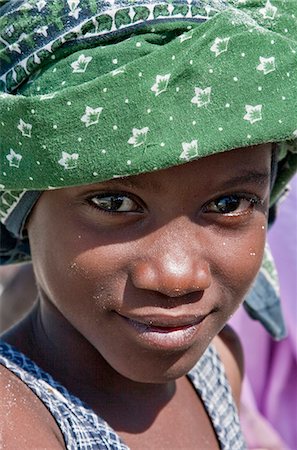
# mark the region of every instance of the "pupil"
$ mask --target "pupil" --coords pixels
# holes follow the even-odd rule
[[[236,210],[238,208],[239,200],[237,197],[233,196],[228,196],[230,197],[224,197],[220,199],[217,203],[217,206],[219,211],[224,213],[228,212],[232,212]]]
[[[110,211],[119,209],[122,206],[123,202],[123,198],[118,196],[117,197],[113,196],[109,196],[100,199],[100,207],[106,210]]]
[[[112,210],[116,210],[120,208],[122,206],[123,202],[123,198],[120,196],[116,196],[118,197],[111,197],[111,205],[110,209]]]

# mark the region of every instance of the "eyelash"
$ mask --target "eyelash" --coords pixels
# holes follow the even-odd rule
[[[229,217],[240,216],[249,212],[254,209],[254,207],[263,203],[263,201],[258,197],[254,195],[243,193],[236,193],[234,194],[223,195],[205,204],[202,208],[202,212],[206,214],[216,214]],[[114,215],[119,215],[123,213],[140,213],[144,211],[145,205],[141,203],[139,199],[135,199],[134,196],[119,192],[107,192],[101,194],[93,195],[87,199],[88,204],[93,208],[105,214]],[[128,201],[126,200],[133,202],[136,207],[132,210],[127,209],[122,211],[118,210],[114,210],[106,208],[99,206],[95,199],[101,199],[101,201],[108,198],[122,201],[119,207],[123,206],[123,202]],[[224,200],[231,201],[231,208],[232,206],[232,201],[235,208],[233,211],[224,212],[219,210],[220,206],[221,208],[228,206],[223,204]],[[243,201],[247,201],[247,206],[240,211],[237,211]],[[216,210],[210,210],[211,205],[215,205]],[[221,201],[221,206],[219,204]]]
[[[135,199],[132,195],[128,195],[127,193],[115,192],[106,192],[102,194],[93,195],[87,199],[88,204],[93,208],[94,208],[105,214],[114,215],[119,215],[123,213],[140,213],[143,211],[143,207],[140,203],[140,201]],[[101,199],[101,201],[108,198],[112,198],[117,199],[121,198],[123,202],[127,199],[134,203],[137,207],[133,210],[116,211],[111,209],[101,207],[96,203],[95,199]]]
[[[203,208],[203,212],[207,214],[218,214],[224,216],[230,217],[239,216],[246,214],[250,212],[258,205],[263,204],[263,201],[258,197],[254,195],[247,194],[241,193],[237,193],[235,194],[230,194],[221,196],[212,201],[207,203]],[[235,209],[228,212],[223,212],[219,211],[220,206],[218,204],[226,199],[230,200],[230,199],[238,205]],[[217,204],[217,211],[206,210],[213,204]],[[247,205],[240,212],[238,210],[243,201],[247,202]],[[223,208],[223,203],[222,206]]]

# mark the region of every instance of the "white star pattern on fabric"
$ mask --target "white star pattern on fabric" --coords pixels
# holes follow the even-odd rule
[[[49,100],[54,98],[55,97],[55,93],[50,93],[46,94],[40,95],[40,101]]]
[[[37,9],[38,7],[38,12],[39,12],[46,6],[47,2],[44,0],[40,0],[36,3]]]
[[[103,109],[104,108],[100,107],[94,109],[88,106],[86,106],[85,113],[81,118],[81,121],[84,122],[86,127],[97,124],[99,120],[99,118]]]
[[[29,123],[24,122],[21,118],[17,127],[23,136],[31,138],[32,125]]]
[[[212,45],[210,49],[213,53],[214,52],[216,57],[225,52],[228,50],[228,46],[230,38],[231,37],[221,38],[217,37]]]
[[[14,51],[21,54],[21,50],[19,45],[16,43],[13,44],[8,46],[9,50]]]
[[[297,138],[297,129],[292,133],[295,138]]]
[[[75,73],[84,73],[86,70],[88,65],[92,59],[92,57],[88,56],[83,55],[85,54],[81,54],[77,60],[72,63],[71,62],[72,72]]]
[[[181,43],[187,40],[192,39],[193,35],[193,30],[192,30],[189,32],[184,33],[179,37],[180,43]]]
[[[37,34],[41,34],[46,37],[47,37],[48,33],[47,35],[48,26],[44,26],[40,27],[38,30],[37,28],[37,32],[36,30]]]
[[[198,88],[200,87],[195,87],[195,96],[191,99],[191,103],[195,104],[199,107],[205,106],[209,104],[210,103],[211,87],[208,87],[204,89]]]
[[[62,154],[62,158],[57,162],[67,170],[76,168],[79,155],[80,154],[75,153],[71,154],[68,153],[63,151]]]
[[[9,37],[11,37],[14,31],[14,27],[15,26],[12,25],[8,26],[5,30],[5,31]]]
[[[256,106],[249,105],[245,105],[246,113],[244,117],[244,120],[246,120],[253,124],[258,121],[262,120],[262,105],[254,105]]]
[[[187,161],[198,156],[198,142],[197,140],[193,140],[189,143],[185,143],[187,142],[182,143],[183,152],[181,153],[180,158],[181,159],[187,160]]]
[[[148,131],[149,131],[149,127],[145,127],[141,129],[133,128],[132,131],[132,136],[129,138],[128,143],[129,144],[133,145],[133,147],[137,147],[140,146],[145,143]]]
[[[125,68],[126,70],[125,66],[121,67],[120,67],[116,69],[111,72],[113,77],[114,76],[115,76],[119,74],[125,73]]]
[[[278,8],[271,4],[270,0],[267,0],[265,7],[260,9],[259,11],[263,16],[264,19],[274,19]]]
[[[20,162],[22,158],[22,156],[21,154],[17,154],[11,147],[10,152],[10,153],[6,155],[6,159],[9,161],[9,165],[10,167],[14,167],[19,168]]]
[[[80,0],[67,0],[67,3],[69,7],[70,11],[71,12],[67,15],[74,17],[76,19],[78,19],[79,15],[79,13],[81,10],[82,9],[77,6],[80,4]]]
[[[260,63],[257,67],[257,68],[258,71],[262,71],[265,75],[276,70],[275,61],[275,57],[271,56],[273,57],[266,58],[261,56],[259,57]]]
[[[162,75],[158,75],[156,76],[156,80],[154,84],[151,88],[151,91],[154,92],[156,97],[167,90],[167,88],[171,74],[169,73],[170,74]]]

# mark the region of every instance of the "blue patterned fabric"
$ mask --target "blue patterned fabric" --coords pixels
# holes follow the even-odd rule
[[[0,363],[12,372],[19,378],[38,396],[55,419],[62,433],[67,450],[129,450],[117,434],[107,423],[76,397],[72,395],[49,375],[42,370],[32,361],[8,344],[0,341]],[[240,427],[238,414],[233,399],[230,387],[226,378],[223,366],[213,346],[209,346],[194,368],[190,372],[188,376],[202,401],[213,425],[221,450],[242,450],[246,449]]]

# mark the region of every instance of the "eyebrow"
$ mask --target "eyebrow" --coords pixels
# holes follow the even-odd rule
[[[130,178],[132,177],[117,177],[112,179],[105,183],[108,184],[108,185],[118,187],[118,186],[122,187],[127,187],[133,190],[134,188],[142,189],[144,188],[143,184],[139,178],[138,180],[138,176],[137,176],[132,179]],[[157,193],[161,192],[161,184],[157,182],[155,179],[152,183],[150,180],[146,180],[145,185],[147,187],[152,191]]]
[[[226,190],[231,189],[237,186],[246,185],[254,185],[265,186],[270,178],[270,171],[265,171],[261,172],[253,169],[247,170],[243,169],[239,174],[235,176],[222,181],[218,180],[217,181],[220,190]],[[134,177],[116,177],[112,179],[102,183],[108,189],[125,189],[125,187],[132,190],[137,189],[144,190],[144,186],[142,180],[138,176]],[[148,178],[145,183],[145,188],[148,188],[152,192],[159,194],[163,191],[162,184],[155,180],[152,183]],[[199,177],[199,173],[197,173],[197,178]]]
[[[270,171],[266,171],[262,172],[254,170],[247,170],[249,171],[244,170],[240,174],[228,179],[228,180],[222,182],[221,187],[223,188],[227,188],[231,187],[235,185],[244,184],[252,184],[265,185],[268,181],[270,178]]]

